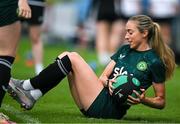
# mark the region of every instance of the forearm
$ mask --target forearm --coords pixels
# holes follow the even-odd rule
[[[165,106],[165,102],[164,98],[160,97],[153,97],[155,98],[146,97],[145,99],[141,100],[141,103],[147,106],[158,109],[163,109]]]
[[[19,0],[19,2],[24,2],[28,3],[28,1],[26,0]]]
[[[99,78],[100,83],[102,83],[105,88],[107,85],[108,77],[105,75],[101,75]]]
[[[111,61],[107,66],[99,78],[99,80],[103,85],[104,86],[106,87],[107,85],[107,81],[109,77],[112,72],[115,65],[115,63],[112,59]]]
[[[26,2],[29,0],[20,0],[18,1]]]

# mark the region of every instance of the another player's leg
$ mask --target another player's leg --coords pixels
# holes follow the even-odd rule
[[[41,26],[39,25],[35,26],[35,25],[31,26],[30,25],[30,29],[29,32],[30,30],[30,35],[32,46],[32,51],[35,67],[35,73],[38,74],[43,70],[43,61],[42,63],[43,59],[43,43],[41,37]]]
[[[42,32],[41,26],[43,23],[43,18],[45,6],[44,2],[39,2],[40,4],[33,3],[29,2],[31,3],[29,3],[32,11],[32,18],[28,20],[27,21],[27,22],[29,26],[29,35],[31,40],[32,48],[32,53],[34,62],[35,70],[36,75],[40,73],[43,69],[43,44],[41,36],[41,32]],[[39,6],[41,3],[42,6]]]
[[[96,26],[97,26],[97,32],[96,43],[96,47],[98,59],[100,64],[104,66],[107,65],[110,60],[109,58],[110,56],[108,50],[108,45],[109,39],[110,29],[111,25],[107,22],[105,21],[101,21],[99,22],[98,22]]]
[[[109,50],[112,56],[113,53],[114,55],[114,53],[118,48],[119,46],[125,43],[125,38],[124,40],[125,32],[125,21],[121,20],[116,20],[118,21],[114,21],[112,24],[112,27],[110,35],[109,44]]]
[[[5,92],[7,88],[9,80],[11,76],[11,66],[14,60],[14,57],[8,56],[0,56],[0,107],[2,102],[2,101],[5,94]]]
[[[0,27],[0,106],[1,104],[5,94],[5,91],[7,87],[9,80],[11,76],[11,65],[13,64],[15,53],[16,55],[16,50],[17,44],[19,40],[20,28],[20,23],[18,22],[16,22],[12,24],[6,26]]]

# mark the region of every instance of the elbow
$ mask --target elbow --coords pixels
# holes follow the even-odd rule
[[[165,105],[162,105],[157,108],[161,110],[165,108]]]
[[[160,104],[157,108],[161,110],[165,108],[166,104],[165,106],[165,102],[162,102],[162,104]]]

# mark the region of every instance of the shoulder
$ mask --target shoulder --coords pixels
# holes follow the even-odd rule
[[[120,47],[117,51],[117,52],[114,53],[111,57],[111,59],[117,61],[117,60],[119,56],[119,55],[123,56],[127,54],[129,52],[130,48],[130,46],[126,44],[121,46]]]
[[[163,64],[162,60],[161,59],[156,53],[154,50],[149,51],[146,55],[146,59],[147,57],[148,59],[151,63],[152,64]]]
[[[115,54],[117,54],[120,55],[118,54],[127,55],[130,51],[131,49],[129,44],[124,44],[126,45],[122,45]]]
[[[159,56],[158,56],[154,50],[150,50],[152,51],[148,52],[148,54],[146,54],[146,58],[147,58],[151,71],[152,69],[159,70],[157,69],[164,71],[165,71],[165,66],[163,62]]]
[[[152,82],[157,83],[163,83],[165,81],[166,77],[166,69],[165,65],[161,59],[156,53],[154,50],[151,50],[147,52],[144,57],[145,57],[146,63],[147,61],[149,71],[151,72],[152,78]]]
[[[126,52],[130,50],[130,45],[129,44],[125,44],[121,46],[118,50],[118,52]]]

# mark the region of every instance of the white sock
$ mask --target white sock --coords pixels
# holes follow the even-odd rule
[[[37,76],[43,69],[43,64],[41,63],[37,64],[35,66],[35,72]]]
[[[37,100],[42,96],[42,92],[38,89],[34,89],[36,90],[31,90],[30,93],[32,97],[36,100]]]
[[[99,57],[99,61],[101,65],[106,66],[110,61],[110,54],[106,53],[101,53],[100,55],[99,53],[98,59]]]
[[[28,90],[34,90],[33,86],[31,84],[29,79],[27,80],[25,80],[22,85],[23,89]]]

